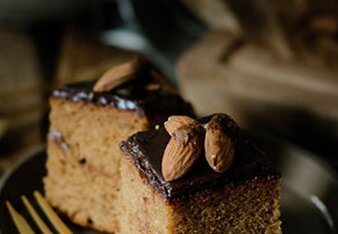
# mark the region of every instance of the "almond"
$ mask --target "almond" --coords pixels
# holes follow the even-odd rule
[[[171,93],[178,93],[176,86],[173,84],[161,74],[161,73],[154,69],[151,69],[150,72],[150,77],[152,81],[153,82],[159,84],[159,86],[161,89]]]
[[[123,64],[113,68],[109,70],[101,76],[101,77],[96,83],[93,89],[96,92],[107,92],[112,90],[129,81],[134,79],[145,69],[147,61],[141,57],[137,57],[135,58],[129,62]]]
[[[162,170],[163,176],[166,181],[170,181],[175,180],[183,176],[190,170],[201,154],[203,147],[203,127],[199,125],[194,126],[186,125],[174,131],[170,140],[165,149],[162,161]]]
[[[165,121],[164,126],[168,133],[172,136],[173,133],[178,129],[186,125],[191,125],[193,126],[198,124],[200,123],[196,120],[190,117],[186,116],[172,115],[174,116],[170,116],[166,122]]]
[[[223,172],[227,170],[231,165],[233,161],[235,152],[236,144],[235,146],[235,141],[232,137],[227,134],[224,128],[227,127],[235,128],[232,123],[229,127],[229,121],[221,121],[225,119],[221,116],[215,115],[208,123],[206,127],[205,143],[204,148],[205,146],[205,156],[208,163],[213,170],[217,172]]]
[[[148,83],[150,84],[146,84],[145,89],[149,91],[156,91],[160,89],[160,84],[156,83]]]

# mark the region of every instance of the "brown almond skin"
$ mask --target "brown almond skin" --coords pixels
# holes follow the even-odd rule
[[[237,126],[224,126],[222,120],[222,116],[215,115],[209,122],[206,127],[205,144],[204,143],[205,153],[205,157],[210,167],[215,171],[220,173],[226,171],[231,165],[233,161],[235,153],[236,145],[235,139],[224,129],[231,127],[230,131],[233,132]]]
[[[162,163],[162,172],[163,176],[166,181],[172,181],[182,177],[190,170],[201,154],[203,149],[204,131],[203,127],[199,125],[193,126],[189,125],[185,125],[174,132],[164,152]]]
[[[109,70],[101,76],[94,86],[93,90],[96,92],[107,92],[112,90],[118,87],[127,82],[136,78],[138,73],[139,74],[141,73],[146,69],[147,65],[147,61],[143,58],[138,56],[133,59],[129,62],[120,65]]]
[[[174,116],[170,116],[166,122],[165,121],[164,126],[168,133],[172,136],[175,131],[180,128],[186,125],[190,125],[195,126],[193,125],[198,125],[199,123],[198,121],[190,117],[181,115],[172,115]]]
[[[163,75],[156,70],[155,69],[151,69],[150,71],[151,79],[153,82],[159,84],[161,89],[171,93],[178,93],[178,91],[175,85],[172,84],[169,80],[164,78]]]

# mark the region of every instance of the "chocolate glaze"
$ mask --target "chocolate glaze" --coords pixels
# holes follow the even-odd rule
[[[92,103],[101,106],[113,107],[121,110],[134,111],[141,115],[147,116],[151,121],[151,125],[159,124],[160,123],[171,114],[183,114],[191,116],[194,116],[191,105],[183,100],[178,94],[161,89],[152,91],[146,89],[146,83],[142,82],[138,82],[128,83],[120,87],[109,92],[94,92],[93,89],[96,80],[92,80],[74,84],[67,85],[60,89],[53,91],[52,97],[69,100],[75,102],[81,102]]]
[[[203,154],[192,170],[185,176],[177,180],[169,182],[164,180],[161,170],[161,166],[162,156],[166,146],[170,138],[169,134],[162,128],[158,130],[151,130],[137,133],[127,139],[120,144],[120,148],[128,159],[134,163],[144,180],[151,185],[154,190],[168,202],[173,202],[185,199],[196,192],[200,192],[229,184],[234,185],[239,184],[251,178],[265,177],[274,178],[280,178],[279,173],[275,171],[260,150],[240,131],[237,132],[237,146],[234,161],[229,170],[223,173],[214,172],[208,165]],[[201,121],[205,122],[210,118],[206,118]]]

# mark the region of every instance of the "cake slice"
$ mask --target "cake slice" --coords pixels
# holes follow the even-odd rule
[[[174,113],[179,114],[194,115],[191,106],[180,97],[154,67],[143,59],[138,58],[109,71],[97,81],[91,81],[69,85],[55,91],[50,98],[51,111],[50,116],[50,125],[47,150],[48,156],[46,165],[47,169],[47,175],[44,179],[45,194],[50,203],[76,223],[85,226],[90,226],[102,231],[113,232],[119,231],[116,199],[120,186],[120,151],[117,143],[138,131],[145,130],[163,122],[168,116]]]
[[[194,233],[281,233],[280,224],[280,175],[271,166],[262,153],[240,130],[232,119],[223,113],[200,119],[198,126],[192,121],[180,121],[172,123],[169,127],[136,133],[120,144],[123,155],[121,162],[121,185],[119,197],[120,203],[120,233],[126,234],[143,233],[159,233],[163,234]]]

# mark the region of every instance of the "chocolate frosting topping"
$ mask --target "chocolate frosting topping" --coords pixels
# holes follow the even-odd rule
[[[272,168],[270,164],[256,147],[243,133],[239,132],[237,137],[238,141],[234,161],[229,170],[223,173],[219,173],[215,172],[210,168],[202,155],[197,163],[194,167],[188,174],[181,178],[170,182],[164,180],[161,170],[161,164],[163,153],[170,137],[164,128],[157,130],[151,130],[137,133],[127,139],[120,144],[120,148],[128,158],[135,164],[144,180],[151,185],[152,188],[168,202],[172,202],[187,198],[191,194],[228,184],[237,184],[251,178],[262,177],[279,177],[280,175]],[[202,121],[206,121],[207,118]]]
[[[179,95],[173,92],[162,89],[154,90],[147,90],[147,83],[143,82],[138,82],[128,83],[108,92],[94,92],[93,90],[96,80],[92,80],[64,86],[63,88],[53,91],[52,96],[54,98],[66,99],[75,102],[82,102],[91,103],[102,106],[113,107],[121,110],[134,111],[141,115],[145,115],[150,119],[152,124],[156,124],[159,123],[158,116],[168,116],[172,113],[189,115],[190,116],[194,116],[191,105],[183,100]]]

